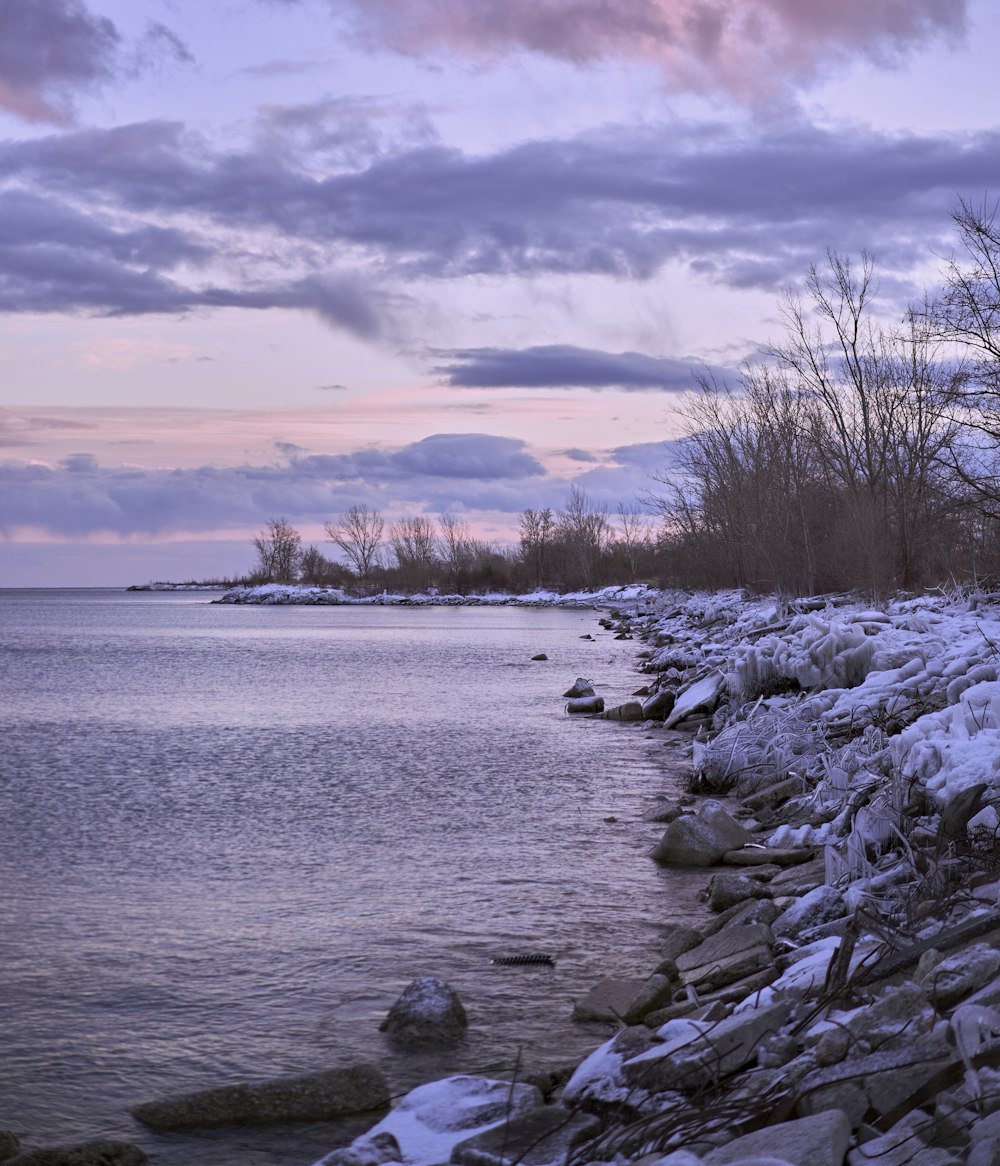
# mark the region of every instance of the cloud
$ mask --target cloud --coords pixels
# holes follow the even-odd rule
[[[113,76],[118,64],[121,37],[112,21],[92,14],[80,0],[4,0],[0,7],[0,108],[30,122],[68,123],[72,117],[72,94],[77,90],[107,81]]]
[[[649,61],[659,66],[669,90],[727,94],[754,102],[788,85],[806,83],[842,61],[857,56],[883,66],[939,37],[963,34],[968,16],[965,0],[755,0],[539,0],[329,0],[335,12],[350,10],[358,36],[371,47],[387,47],[409,55],[444,51],[481,61],[525,51],[579,64],[608,59]]]
[[[83,311],[109,314],[174,313],[217,307],[302,309],[368,340],[394,334],[411,301],[394,289],[468,277],[523,278],[541,274],[592,275],[639,281],[651,278],[667,264],[681,264],[715,284],[773,291],[794,281],[833,244],[843,252],[874,251],[886,282],[903,280],[936,250],[946,250],[954,197],[1000,186],[1000,130],[959,135],[889,134],[858,126],[832,129],[797,121],[779,131],[714,123],[616,126],[568,138],[531,141],[480,156],[442,145],[415,122],[382,132],[383,107],[331,101],[268,112],[245,143],[219,147],[177,122],[150,122],[0,144],[0,265],[0,311]],[[671,387],[670,367],[626,353],[604,355],[619,366],[601,373],[596,358],[580,361],[573,375],[641,387]],[[543,349],[505,356],[503,377],[526,377],[548,357]],[[489,374],[470,349],[464,375]]]
[[[447,358],[444,364],[435,366],[433,372],[445,376],[447,384],[458,387],[583,387],[592,389],[617,388],[644,390],[684,391],[694,386],[698,362],[650,356],[634,352],[612,353],[566,345],[548,345],[524,349],[482,348],[451,350],[443,353]]]
[[[302,455],[299,446],[281,442],[276,447],[285,456],[279,464],[165,469],[100,465],[90,452],[73,453],[54,466],[12,461],[0,462],[0,537],[15,537],[20,530],[29,529],[68,539],[109,534],[120,537],[159,537],[257,525],[278,513],[297,523],[322,523],[360,500],[391,513],[498,511],[513,514],[530,505],[558,505],[569,487],[564,479],[549,475],[518,439],[482,434],[438,434],[396,449],[361,449],[342,455]],[[20,445],[27,432],[12,430],[5,441],[4,418],[0,415],[0,445]]]

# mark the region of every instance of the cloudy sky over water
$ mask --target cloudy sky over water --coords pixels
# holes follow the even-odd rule
[[[250,566],[249,539],[269,516],[284,515],[318,541],[324,520],[361,501],[391,516],[455,511],[485,537],[509,538],[524,507],[560,504],[574,481],[611,506],[633,498],[668,452],[694,369],[726,374],[777,332],[776,297],[830,248],[874,253],[889,315],[928,287],[953,244],[949,214],[958,200],[1000,196],[1000,9],[993,0],[427,0],[0,0],[0,586],[120,583],[241,572]]]

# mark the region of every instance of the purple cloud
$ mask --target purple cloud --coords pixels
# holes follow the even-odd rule
[[[447,358],[444,364],[436,366],[433,371],[444,376],[447,384],[458,387],[583,387],[592,389],[615,388],[638,390],[684,391],[693,387],[699,363],[663,357],[654,357],[634,352],[612,353],[566,345],[548,345],[524,349],[482,348],[452,350],[442,354]],[[724,376],[724,370],[715,370]]]
[[[533,505],[559,505],[569,487],[565,479],[549,476],[519,440],[484,434],[438,434],[395,450],[362,449],[348,454],[301,456],[297,447],[286,445],[282,464],[164,470],[100,465],[90,452],[74,453],[54,466],[0,461],[0,535],[26,526],[66,537],[79,537],[107,532],[120,536],[158,536],[258,523],[278,512],[297,522],[323,522],[360,500],[391,513],[489,510],[514,513]]]
[[[26,121],[65,124],[71,120],[73,91],[109,80],[117,68],[121,37],[112,21],[92,14],[80,0],[4,0],[0,7],[0,108]]]
[[[832,243],[845,252],[874,251],[886,281],[905,276],[947,241],[955,196],[1000,186],[1000,131],[990,130],[961,135],[890,134],[860,129],[840,133],[799,122],[778,133],[705,124],[617,127],[564,139],[532,142],[477,156],[435,143],[418,124],[386,135],[370,129],[385,111],[332,101],[264,117],[247,145],[220,149],[179,123],[153,122],[0,144],[0,178],[8,181],[9,222],[0,228],[11,261],[0,295],[0,311],[180,312],[200,307],[303,308],[363,337],[383,336],[407,301],[391,291],[411,280],[560,273],[644,280],[672,261],[726,286],[775,290],[795,280]],[[581,358],[572,374],[582,382],[669,388],[686,372],[628,353]],[[450,377],[544,377],[543,361],[555,366],[560,351],[540,349],[517,354],[470,350],[445,370]],[[211,267],[214,284],[199,282],[190,272]]]

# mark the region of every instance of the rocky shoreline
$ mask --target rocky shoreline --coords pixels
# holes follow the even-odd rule
[[[617,1022],[617,1032],[578,1065],[509,1082],[460,1075],[416,1088],[352,1145],[326,1155],[316,1166],[433,1166],[447,1162],[484,1166],[643,1162],[643,1166],[860,1166],[864,1163],[985,1166],[1000,1160],[1000,612],[992,596],[901,597],[877,609],[840,596],[782,602],[729,593],[687,596],[642,592],[603,622],[619,636],[641,639],[648,684],[623,706],[577,711],[687,735],[692,753],[688,794],[656,804],[649,817],[665,827],[650,861],[705,869],[709,921],[700,927],[666,922],[659,962],[646,979],[607,978],[576,1004],[576,1017]],[[301,1094],[302,1081],[240,1088]],[[44,1159],[47,1163],[118,1163],[142,1158]],[[567,700],[600,699],[580,677]]]
[[[839,596],[782,604],[727,595],[661,598],[658,614],[618,620],[617,632],[647,639],[646,668],[653,678],[641,705],[658,696],[665,727],[692,734],[692,799],[659,809],[666,828],[653,860],[705,866],[711,922],[700,928],[666,925],[660,964],[645,981],[607,979],[578,1005],[578,1016],[617,1016],[622,1027],[562,1081],[537,1078],[507,1085],[506,1109],[496,1113],[497,1083],[463,1076],[416,1089],[368,1133],[317,1166],[426,1166],[445,1161],[481,1166],[644,1162],[666,1166],[895,1164],[984,1166],[1000,1160],[1000,857],[996,842],[1000,788],[1000,620],[990,597],[902,598],[878,609]]]

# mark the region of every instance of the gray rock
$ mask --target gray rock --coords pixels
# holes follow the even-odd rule
[[[647,822],[665,824],[673,821],[684,813],[684,806],[677,800],[663,800],[644,815],[643,820]]]
[[[585,1021],[616,1022],[623,1019],[646,986],[647,980],[638,978],[616,978],[612,977],[599,981],[582,1000],[575,1003],[572,1015],[574,1020]]]
[[[772,971],[777,975],[777,969],[774,965],[774,958],[770,948],[765,945],[757,945],[682,973],[682,984],[692,987],[701,994],[738,982],[759,972]]]
[[[531,657],[531,661],[548,661],[548,656],[544,653],[537,653]]]
[[[841,1166],[850,1141],[851,1125],[845,1114],[837,1110],[829,1110],[815,1115],[773,1125],[738,1138],[724,1146],[711,1151],[703,1160],[703,1166],[733,1166],[743,1160],[778,1156],[792,1166]]]
[[[715,801],[706,801],[695,814],[681,816],[668,824],[662,838],[650,855],[656,862],[666,865],[708,866],[717,863],[727,851],[737,849],[749,842],[752,836],[730,816],[721,804]]]
[[[564,1163],[570,1150],[598,1132],[601,1122],[596,1116],[554,1105],[534,1109],[516,1118],[459,1143],[453,1149],[450,1161],[461,1166],[504,1166],[515,1163],[525,1166],[547,1166],[551,1163]]]
[[[307,1075],[277,1079],[261,1083],[231,1085],[143,1104],[130,1111],[140,1122],[154,1129],[175,1130],[236,1124],[258,1124],[288,1121],[319,1121],[380,1108],[389,1104],[389,1091],[384,1077],[373,1065],[359,1064]]]
[[[980,988],[992,979],[1000,968],[1000,952],[984,942],[971,945],[940,961],[923,976],[933,1003],[940,1009],[947,1009],[972,992]]]
[[[678,956],[676,961],[679,972],[684,973],[732,957],[760,945],[769,945],[773,939],[772,929],[768,925],[757,924],[753,925],[726,928],[705,940],[698,946]]]
[[[843,895],[831,886],[823,885],[807,892],[781,914],[774,924],[775,935],[797,935],[803,931],[840,918],[848,913],[849,909]]]
[[[596,696],[590,696],[570,699],[566,703],[566,712],[572,714],[594,714],[603,712],[604,708],[604,698]]]
[[[606,709],[598,714],[600,719],[630,722],[642,721],[644,718],[641,704],[635,700],[609,709]]]
[[[975,1122],[970,1131],[971,1146],[967,1166],[994,1166],[1000,1159],[1000,1112],[995,1112]]]
[[[19,1147],[19,1139],[12,1131],[0,1129],[0,1162],[6,1161],[16,1153]]]
[[[851,1035],[842,1028],[835,1028],[824,1032],[816,1044],[815,1054],[817,1066],[828,1067],[841,1063],[846,1057],[851,1047]]]
[[[659,947],[660,954],[665,958],[676,959],[681,955],[699,945],[703,940],[703,934],[698,930],[685,924],[675,923],[664,925],[662,938]]]
[[[724,864],[738,866],[760,866],[770,864],[784,867],[802,864],[811,861],[815,855],[814,848],[773,848],[752,846],[727,852],[722,859]]]
[[[361,1138],[351,1145],[326,1155],[322,1161],[323,1166],[381,1166],[388,1162],[398,1162],[402,1154],[397,1140],[391,1133],[383,1132],[368,1138]]]
[[[907,1115],[882,1136],[870,1140],[850,1152],[847,1157],[847,1166],[870,1166],[874,1162],[879,1166],[910,1166],[919,1151],[925,1148],[923,1135],[932,1131],[934,1123],[933,1118],[919,1110]]]
[[[660,689],[649,696],[642,704],[642,709],[644,717],[651,720],[664,720],[672,711],[676,698],[676,693],[671,689]]]
[[[468,1024],[465,1010],[455,990],[445,980],[430,976],[419,978],[411,982],[391,1007],[388,1014],[379,1027],[396,1043],[411,1047],[429,1044],[454,1042],[463,1036]]]
[[[770,899],[773,892],[759,881],[743,875],[715,874],[710,881],[708,891],[708,905],[711,910],[719,912],[741,904],[750,899]]]
[[[660,973],[654,973],[646,982],[644,986],[625,1011],[622,1018],[626,1025],[634,1025],[642,1022],[646,1015],[670,1003],[676,978]]]
[[[736,927],[759,923],[771,924],[780,915],[780,909],[769,899],[744,899],[709,919],[701,930],[706,938],[730,926]]]
[[[801,1116],[812,1116],[831,1111],[844,1113],[852,1129],[859,1128],[869,1108],[868,1096],[858,1082],[850,1080],[845,1080],[818,1087],[799,1097],[794,1111]]]
[[[584,697],[591,697],[595,695],[594,689],[591,682],[583,678],[577,678],[573,685],[563,694],[564,699],[568,699]]]
[[[114,1141],[92,1141],[73,1145],[49,1147],[28,1151],[9,1161],[9,1166],[137,1166],[148,1161],[147,1155],[137,1146],[130,1143]]]

